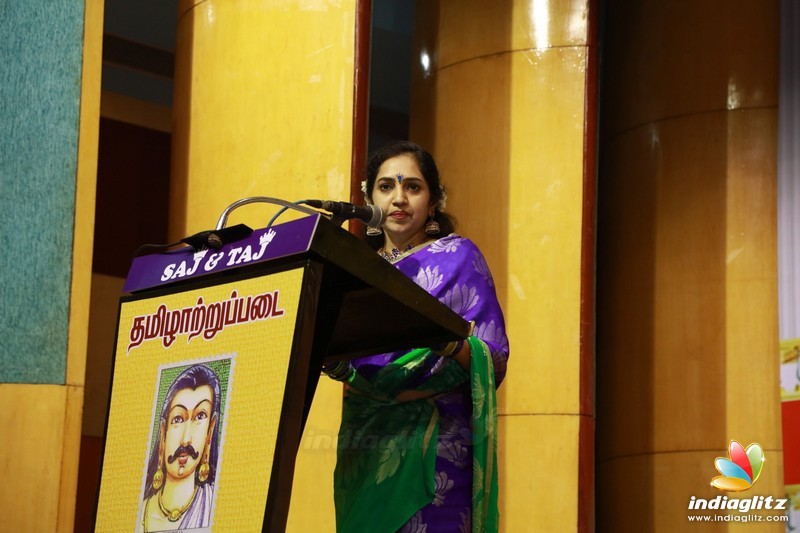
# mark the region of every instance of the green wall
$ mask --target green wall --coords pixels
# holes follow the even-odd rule
[[[80,0],[0,0],[0,177],[0,383],[44,383],[61,384],[65,383],[76,180],[84,16],[84,2]]]

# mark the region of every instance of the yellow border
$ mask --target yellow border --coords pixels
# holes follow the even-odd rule
[[[86,0],[84,10],[83,57],[81,79],[81,92],[74,221],[72,268],[67,352],[66,357],[66,399],[64,409],[63,443],[57,523],[57,531],[72,531],[74,524],[86,360],[87,356],[95,200],[99,128],[99,105],[102,63],[102,41],[104,4],[102,0]]]

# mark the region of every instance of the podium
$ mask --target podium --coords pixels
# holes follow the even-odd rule
[[[390,265],[357,238],[318,214],[259,230],[214,249],[196,251],[191,247],[134,258],[119,306],[111,394],[95,523],[96,531],[151,531],[179,529],[189,531],[285,531],[296,454],[323,363],[450,341],[467,337],[469,324]]]

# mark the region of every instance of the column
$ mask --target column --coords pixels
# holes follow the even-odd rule
[[[766,452],[766,467],[755,487],[741,496],[783,495],[778,360],[776,211],[777,105],[779,2],[697,2],[648,0],[613,2],[607,12],[599,208],[597,324],[597,470],[598,528],[620,531],[674,531],[685,528],[689,498],[713,498],[722,494],[710,485],[716,456],[727,456],[728,441],[759,442]],[[785,526],[775,522],[774,532]]]
[[[507,379],[499,391],[501,524],[504,531],[588,531],[592,529],[593,484],[592,301],[593,293],[595,146],[597,69],[594,5],[587,1],[556,2],[523,0],[439,2],[417,2],[416,68],[412,83],[411,138],[426,147],[435,155],[449,197],[448,208],[460,221],[458,232],[474,240],[486,255],[505,312],[511,348]]]
[[[321,0],[206,0],[180,1],[176,56],[170,230],[174,238],[214,227],[221,212],[231,203],[246,196],[271,196],[292,201],[308,198],[349,200],[353,130],[354,69],[356,0],[332,3]],[[341,407],[341,385],[327,380],[320,381],[298,458],[287,530],[292,531],[332,531],[335,526],[332,480]],[[275,207],[253,204],[234,212],[228,224],[245,223],[254,228],[264,227],[276,211]],[[277,222],[291,219],[291,212]]]

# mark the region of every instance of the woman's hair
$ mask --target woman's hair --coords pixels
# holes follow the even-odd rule
[[[444,195],[444,189],[441,183],[437,167],[432,155],[411,141],[395,141],[381,147],[371,155],[366,168],[366,195],[368,202],[372,201],[371,195],[377,176],[378,170],[384,162],[394,157],[406,154],[414,157],[430,190],[431,202],[435,207],[433,219],[438,222],[441,228],[440,235],[445,236],[453,232],[456,225],[455,219],[441,211],[439,204]],[[385,238],[381,235],[376,237],[366,236],[365,238],[368,244],[375,249],[382,248]]]

